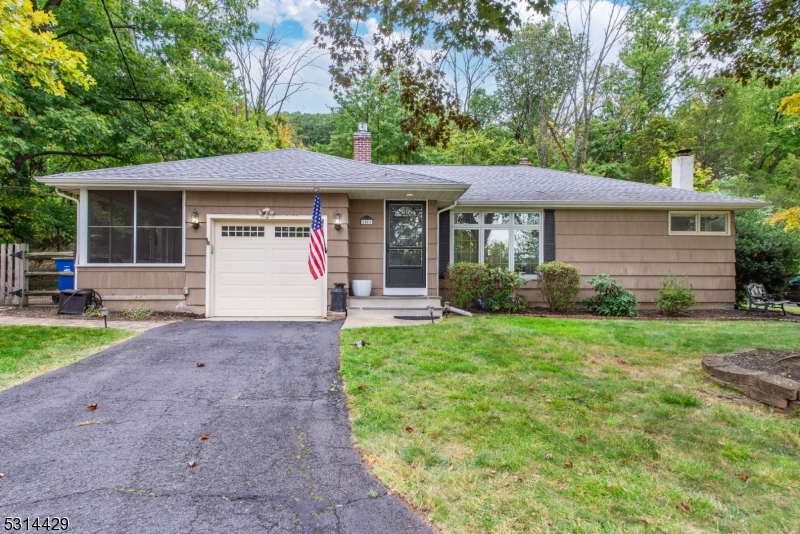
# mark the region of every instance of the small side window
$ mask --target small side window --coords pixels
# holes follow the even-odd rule
[[[692,233],[696,232],[696,215],[692,214],[672,214],[670,218],[670,232],[690,232]]]
[[[700,214],[700,232],[705,233],[727,233],[727,217],[723,214]]]

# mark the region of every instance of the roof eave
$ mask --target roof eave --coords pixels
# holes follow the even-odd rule
[[[471,206],[480,207],[488,206],[497,207],[522,207],[526,206],[542,208],[583,209],[652,209],[679,210],[683,209],[720,211],[756,209],[772,205],[771,203],[757,200],[745,201],[708,202],[684,201],[679,202],[649,201],[552,201],[544,200],[512,201],[504,200],[500,201],[482,200],[459,200],[458,208],[466,208]]]
[[[357,183],[353,182],[262,182],[255,180],[229,180],[221,181],[199,180],[131,179],[99,180],[77,180],[66,178],[56,178],[52,176],[42,176],[35,179],[48,186],[71,190],[82,189],[117,189],[186,190],[255,190],[269,192],[290,191],[294,192],[303,191],[312,192],[316,190],[320,192],[334,191],[339,192],[350,190],[395,190],[400,189],[419,190],[466,191],[470,185],[455,182],[440,184],[411,183],[405,182],[378,183],[370,182]]]

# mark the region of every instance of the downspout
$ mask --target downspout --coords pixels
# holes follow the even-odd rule
[[[442,212],[450,210],[458,205],[458,201],[456,200],[449,206],[437,211],[437,223],[436,244],[437,260],[439,259],[440,246],[439,239],[440,234],[439,223],[439,216]],[[437,262],[436,285],[436,296],[440,296],[439,293],[439,285],[438,264],[438,260]]]
[[[76,203],[77,216],[76,217],[76,231],[74,251],[75,264],[74,271],[73,285],[75,289],[79,289],[78,282],[78,258],[80,257],[78,253],[78,248],[80,228],[80,208],[79,210],[80,200],[61,192],[58,188],[54,188],[55,193],[59,196]]]

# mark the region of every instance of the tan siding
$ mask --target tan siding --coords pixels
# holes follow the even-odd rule
[[[556,210],[556,259],[575,265],[580,268],[583,282],[580,298],[591,296],[592,291],[585,281],[594,274],[605,273],[617,278],[621,284],[635,293],[640,303],[650,306],[663,277],[669,275],[686,276],[695,289],[699,307],[731,305],[734,301],[735,277],[735,241],[733,236],[669,236],[668,231],[668,211]],[[532,282],[525,293],[534,302],[541,302],[541,295]]]
[[[427,279],[428,295],[432,296],[436,295],[438,252],[437,242],[438,230],[438,226],[437,203],[429,200],[427,217],[428,235],[427,254],[428,258],[427,269]]]
[[[348,282],[348,288],[353,279],[367,279],[372,281],[373,295],[382,295],[384,281],[383,276],[384,234],[384,200],[350,200],[350,239],[349,258],[350,274]],[[360,225],[360,219],[367,214],[374,220],[373,225]]]
[[[85,267],[78,267],[78,276],[80,287],[94,289],[103,296],[130,295],[181,295],[185,282],[185,274],[183,268],[177,267],[164,268],[152,267]]]

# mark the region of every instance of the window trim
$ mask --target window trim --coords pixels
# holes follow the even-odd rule
[[[513,208],[503,207],[499,208],[485,207],[478,207],[471,209],[467,206],[459,205],[458,209],[450,210],[450,260],[448,265],[453,265],[455,254],[455,231],[466,229],[478,230],[478,264],[484,264],[484,250],[485,230],[500,229],[507,229],[509,233],[509,270],[514,270],[514,229],[539,231],[539,264],[543,263],[544,243],[544,209],[536,208]],[[523,213],[539,213],[539,225],[526,225],[514,224],[514,212]],[[455,224],[455,213],[479,213],[479,224]],[[485,213],[509,213],[509,224],[491,224],[485,223]],[[537,280],[538,276],[534,274],[520,274],[523,278],[530,281]]]
[[[727,211],[668,211],[667,225],[668,235],[687,236],[729,236],[731,225],[731,212]],[[701,231],[700,218],[709,215],[724,215],[726,228],[724,232]],[[671,220],[673,215],[684,216],[695,216],[695,231],[673,231],[671,227]]]
[[[79,266],[86,267],[136,268],[140,267],[147,268],[162,267],[167,268],[186,267],[186,191],[181,189],[181,215],[183,223],[181,229],[182,254],[180,263],[135,263],[137,239],[137,206],[138,198],[137,194],[139,190],[135,189],[119,189],[134,192],[133,221],[133,263],[90,263],[88,259],[89,235],[89,189],[81,189],[80,203],[81,209],[79,239]],[[101,191],[109,189],[90,189]],[[168,191],[177,191],[173,189]]]

